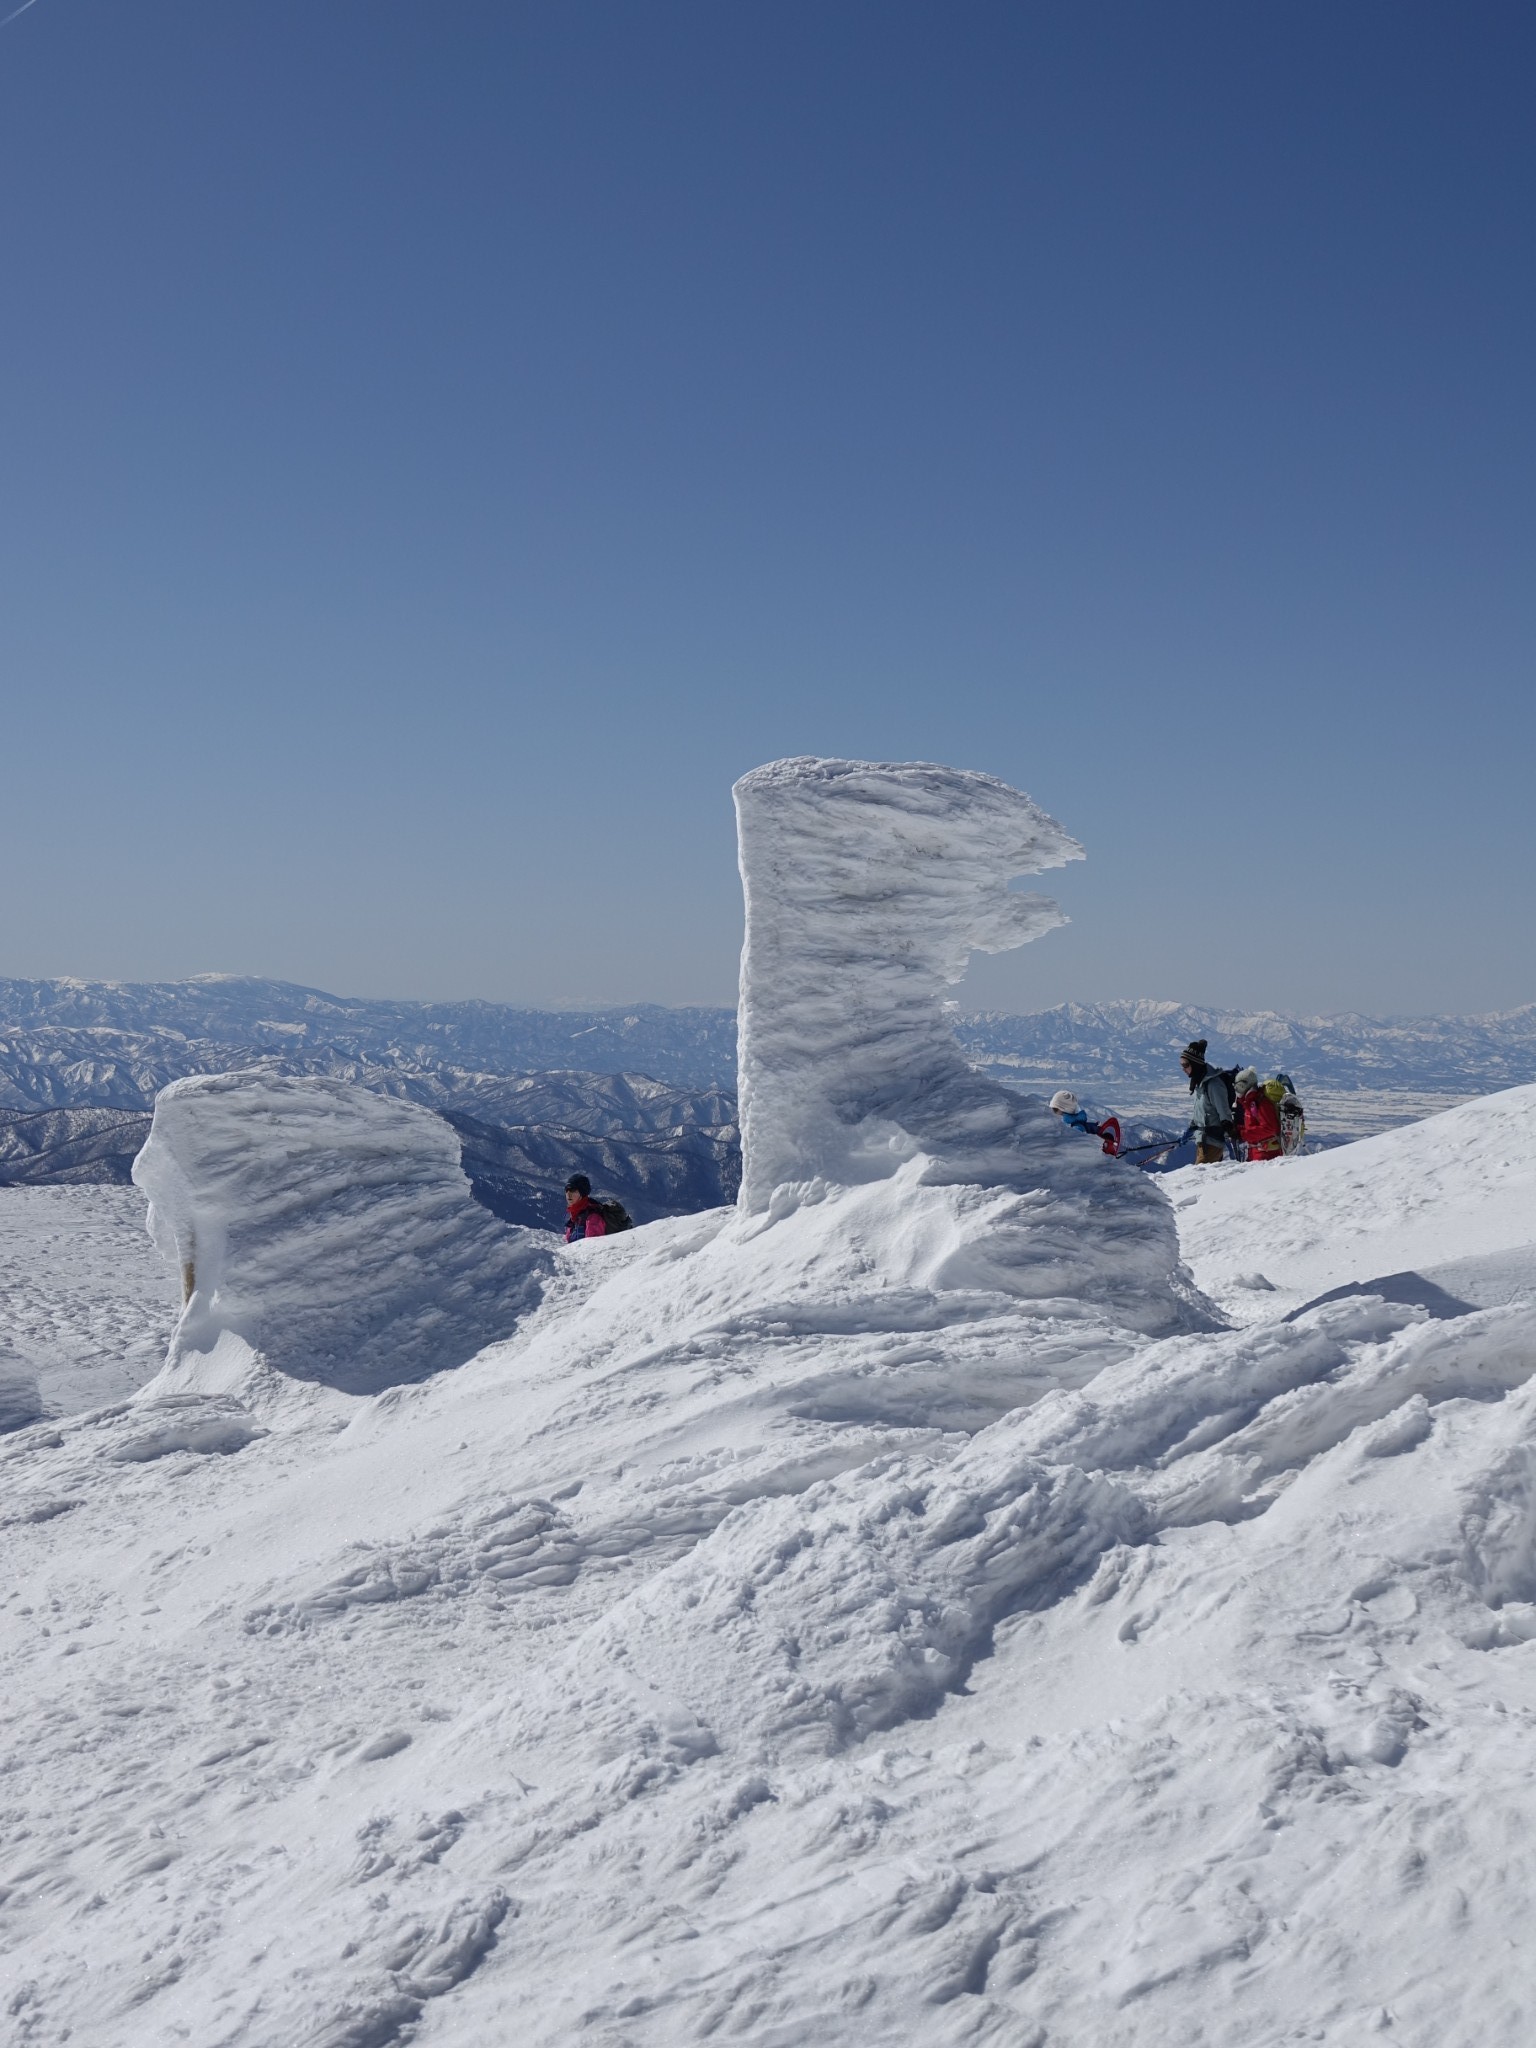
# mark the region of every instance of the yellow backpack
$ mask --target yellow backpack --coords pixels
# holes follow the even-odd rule
[[[1275,1106],[1279,1117],[1283,1152],[1289,1156],[1299,1153],[1304,1149],[1305,1123],[1303,1106],[1297,1098],[1288,1076],[1278,1075],[1263,1083],[1263,1091]]]

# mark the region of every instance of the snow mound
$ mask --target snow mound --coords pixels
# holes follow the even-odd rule
[[[1065,922],[1054,902],[1008,891],[1009,878],[1081,858],[1083,849],[1026,796],[988,775],[928,764],[879,764],[800,757],[768,764],[734,786],[746,917],[740,991],[741,1209],[772,1216],[802,1188],[881,1181],[901,1172],[918,1182],[1010,1190],[1017,1199],[974,1227],[971,1265],[1005,1288],[1009,1269],[1031,1273],[1018,1292],[1078,1295],[1104,1305],[1144,1332],[1210,1322],[1180,1269],[1176,1233],[1165,1201],[1152,1182],[1061,1127],[1042,1102],[986,1078],[967,1061],[954,1036],[943,992],[961,977],[972,950],[1005,951]]]
[[[327,1079],[244,1074],[185,1079],[160,1092],[149,1138],[134,1165],[134,1180],[150,1199],[150,1235],[182,1277],[185,1302],[161,1380],[218,1392],[248,1368],[253,1352],[291,1379],[320,1382],[348,1393],[369,1393],[461,1364],[494,1338],[506,1337],[535,1298],[553,1259],[546,1237],[500,1223],[472,1201],[451,1127],[427,1110]]]

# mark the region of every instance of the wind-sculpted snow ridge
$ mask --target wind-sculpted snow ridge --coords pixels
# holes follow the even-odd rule
[[[186,1303],[167,1359],[171,1380],[212,1387],[256,1353],[285,1376],[365,1394],[461,1364],[493,1339],[507,1336],[536,1297],[551,1262],[547,1238],[496,1220],[471,1200],[454,1131],[431,1112],[334,1081],[243,1074],[183,1080],[162,1091],[133,1177],[150,1199],[150,1234],[181,1280]]]
[[[1165,1201],[1146,1179],[1060,1127],[1043,1103],[980,1075],[957,1045],[945,996],[975,950],[1004,951],[1065,921],[1051,900],[1009,891],[1009,879],[1082,857],[1082,848],[1029,798],[989,775],[926,764],[879,764],[804,758],[773,762],[735,784],[746,921],[740,1011],[741,1208],[769,1216],[800,1187],[878,1181],[905,1170],[924,1184],[968,1184],[1013,1191],[989,1227],[977,1222],[976,1263],[991,1265],[991,1284],[1098,1301],[1144,1332],[1211,1322],[1179,1266],[1176,1235]]]

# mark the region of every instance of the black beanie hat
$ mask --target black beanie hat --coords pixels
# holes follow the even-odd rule
[[[1208,1041],[1204,1039],[1189,1042],[1181,1056],[1181,1060],[1188,1060],[1194,1064],[1201,1065],[1205,1064]]]
[[[582,1173],[572,1174],[566,1184],[566,1192],[578,1194],[583,1197],[591,1196],[591,1183],[589,1178]]]

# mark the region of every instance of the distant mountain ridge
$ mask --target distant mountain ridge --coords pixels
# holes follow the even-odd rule
[[[181,1076],[243,1068],[331,1076],[420,1103],[453,1122],[476,1196],[510,1221],[557,1225],[565,1173],[582,1169],[644,1219],[706,1208],[733,1199],[741,1176],[735,1093],[736,1017],[732,1009],[649,1006],[548,1012],[482,1002],[418,1003],[342,997],[281,981],[221,976],[169,984],[0,980],[0,1185],[126,1180],[158,1090]],[[1177,1129],[1184,1115],[1178,1051],[1191,1038],[1207,1038],[1214,1062],[1289,1072],[1307,1103],[1315,1135],[1332,1142],[1404,1122],[1472,1096],[1536,1080],[1536,1004],[1492,1016],[1392,1019],[1352,1016],[1301,1018],[1146,1001],[1063,1006],[1028,1015],[956,1014],[956,1034],[978,1064],[997,1078],[1037,1093],[1068,1085],[1095,1105]]]
[[[211,976],[160,984],[0,979],[0,1104],[19,1109],[90,1103],[147,1110],[157,1088],[179,1075],[268,1059],[288,1071],[336,1074],[501,1123],[526,1121],[503,1087],[508,1078],[555,1072],[642,1076],[684,1090],[735,1093],[735,1011],[641,1005],[581,1010],[538,1010],[478,1001],[423,1003],[353,998],[259,977]],[[1189,1038],[1206,1037],[1214,1059],[1284,1067],[1304,1089],[1413,1091],[1468,1095],[1536,1081],[1536,1003],[1492,1015],[1418,1018],[1296,1017],[1143,1000],[1098,1005],[1069,1004],[1027,1015],[956,1014],[957,1035],[978,1063],[1025,1086],[1067,1085],[1158,1094],[1178,1085],[1177,1051]]]
[[[654,1004],[581,1011],[544,1011],[483,1002],[419,1003],[340,997],[308,987],[252,977],[210,976],[173,984],[0,979],[0,1101],[20,1108],[95,1101],[122,1107],[149,1108],[156,1088],[183,1073],[222,1070],[232,1050],[280,1059],[286,1070],[338,1074],[369,1068],[502,1076],[568,1070],[607,1074],[630,1072],[689,1088],[735,1088],[735,1014],[729,1009],[668,1010]]]
[[[187,1075],[253,1068],[343,1079],[432,1108],[454,1125],[475,1197],[509,1221],[554,1227],[564,1218],[563,1183],[569,1171],[584,1171],[642,1220],[710,1208],[735,1198],[741,1149],[735,1124],[734,1017],[731,1012],[525,1012],[490,1004],[401,1004],[345,999],[285,983],[213,976],[185,984],[0,981],[0,1186],[126,1181],[159,1089]]]

